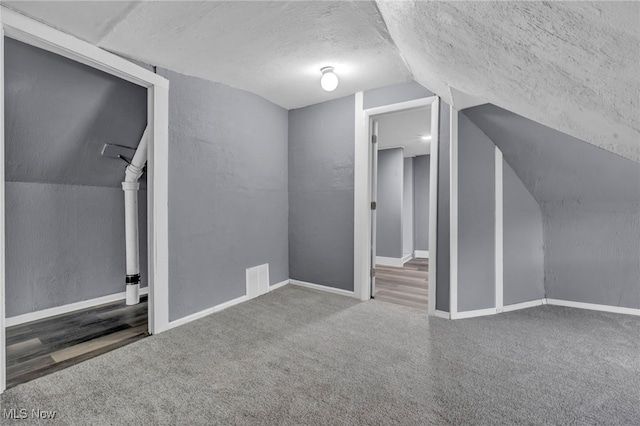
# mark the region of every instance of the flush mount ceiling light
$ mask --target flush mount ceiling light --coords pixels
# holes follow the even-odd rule
[[[321,68],[322,76],[320,82],[321,86],[325,91],[330,92],[336,89],[338,85],[338,78],[334,72],[334,68],[329,66]]]

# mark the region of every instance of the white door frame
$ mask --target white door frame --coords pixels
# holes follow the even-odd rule
[[[157,334],[168,329],[168,141],[168,80],[133,63],[90,44],[12,11],[2,6],[0,12],[0,178],[5,179],[4,134],[4,36],[6,36],[79,62],[146,88],[148,93],[148,126],[151,131],[148,148],[147,167],[148,207],[149,323],[149,333]],[[6,389],[5,288],[5,192],[3,183],[0,187],[0,394]]]
[[[379,123],[375,120],[370,120],[370,132],[371,138],[376,138],[376,143],[371,144],[372,153],[370,165],[371,165],[371,184],[370,189],[371,203],[377,203],[377,188],[378,152],[379,150],[377,141],[379,134]],[[370,236],[371,240],[370,256],[372,267],[375,264],[377,256],[377,209],[370,208]],[[369,293],[370,297],[374,297],[376,290],[375,282],[376,280],[375,274],[370,275],[370,289]]]
[[[436,290],[437,228],[437,212],[439,117],[439,98],[434,96],[363,110],[363,92],[357,92],[355,98],[355,132],[354,167],[354,295],[363,301],[370,300],[371,244],[371,184],[372,180],[371,169],[373,151],[373,145],[370,140],[370,119],[375,116],[387,113],[426,107],[431,107],[431,131],[430,174],[430,212],[429,233],[428,311],[429,315],[436,315]]]

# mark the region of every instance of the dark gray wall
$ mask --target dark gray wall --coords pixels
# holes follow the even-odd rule
[[[434,96],[433,92],[430,91],[415,81],[412,81],[404,83],[400,83],[379,88],[368,90],[363,93],[363,108],[367,109],[427,97]]]
[[[289,111],[289,250],[290,278],[347,290],[353,290],[353,252],[354,147],[355,97],[350,96],[299,109]]]
[[[414,192],[415,196],[414,200],[415,214],[414,227],[415,225],[415,250],[429,250],[429,210],[430,204],[429,200],[430,194],[430,155],[418,156],[414,158]]]
[[[123,193],[120,187],[126,164],[120,160],[100,157],[103,143],[115,143],[136,148],[146,124],[146,89],[45,51],[5,38],[5,61],[6,249],[6,295],[7,317],[90,299],[124,291],[125,263],[124,210]],[[146,191],[140,191],[140,239],[142,284],[146,286]]]
[[[545,268],[545,288],[547,297],[572,301],[636,308],[640,307],[640,189],[640,165],[631,161],[492,105],[487,105],[469,109],[467,114],[502,150],[505,158],[541,206],[544,222]]]
[[[495,301],[495,144],[463,113],[459,113],[458,166],[458,312],[495,307]]]
[[[503,298],[503,304],[507,305],[545,298],[544,281],[543,223],[542,213],[537,202],[532,196],[507,162],[503,160]]]
[[[411,156],[404,159],[403,194],[403,201],[402,234],[403,256],[413,253],[414,247],[414,182],[413,159]]]
[[[450,106],[440,99],[439,128],[438,171],[438,191],[437,195],[438,201],[437,234],[436,303],[436,309],[446,312],[450,311],[449,307],[450,303],[450,196],[449,160],[450,150]]]
[[[376,255],[380,256],[400,259],[403,255],[403,232],[402,225],[403,219],[404,161],[402,148],[393,148],[378,151],[377,205],[376,214]]]
[[[258,96],[217,83],[158,69],[158,74],[170,79],[169,118],[169,317],[174,320],[230,300],[245,294],[245,269],[269,262],[271,284],[288,279],[287,122],[287,111]]]

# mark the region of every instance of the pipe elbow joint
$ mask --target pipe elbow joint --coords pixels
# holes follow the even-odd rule
[[[138,182],[138,181],[144,172],[144,166],[139,167],[135,165],[132,162],[125,170],[125,177],[124,181],[127,182]]]

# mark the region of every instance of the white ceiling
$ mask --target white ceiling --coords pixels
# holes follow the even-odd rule
[[[4,2],[10,7],[113,52],[156,66],[222,83],[258,94],[288,110],[352,94],[358,91],[412,80],[411,74],[395,47],[374,2],[141,2],[15,2]],[[319,87],[320,67],[333,65],[339,78],[339,87],[329,94]]]
[[[3,2],[8,6],[104,48],[141,61],[248,90],[286,108],[291,109],[398,82],[414,79],[458,108],[488,102],[631,159],[640,163],[640,2],[394,2],[328,2],[321,1],[277,2]],[[328,94],[319,88],[320,67],[334,64],[341,81],[336,91]]]
[[[417,109],[386,114],[375,118],[378,123],[378,149],[404,147],[404,157],[412,157],[420,155],[428,155],[430,152],[430,141],[425,141],[420,137],[431,135],[431,107]]]
[[[451,103],[450,88],[494,104],[535,121],[631,159],[640,162],[640,2],[397,2],[377,1],[379,8],[394,41],[413,72],[417,81]]]

